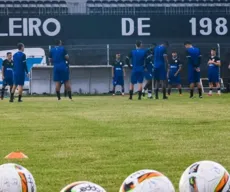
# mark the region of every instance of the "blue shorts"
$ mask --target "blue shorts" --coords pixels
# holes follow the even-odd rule
[[[113,79],[113,84],[114,86],[121,85],[119,86],[124,86],[124,80],[123,76],[115,76]]]
[[[144,71],[132,71],[131,74],[131,83],[134,84],[141,83],[139,84],[143,83],[144,79]]]
[[[166,80],[166,78],[167,74],[166,76],[166,71],[165,67],[161,67],[159,68],[155,68],[154,71],[154,80],[158,80],[156,81],[162,80]]]
[[[25,74],[14,74],[13,80],[14,82],[12,83],[16,86],[24,86],[25,78]]]
[[[200,72],[197,72],[194,68],[193,70],[189,70],[188,81],[189,79],[189,84],[196,83],[200,83]]]
[[[5,78],[3,81],[3,86],[8,86],[6,85],[13,86],[14,82],[13,83],[13,78]]]
[[[209,83],[219,83],[219,71],[215,69],[209,68],[208,71],[208,77]]]
[[[169,74],[168,83],[171,85],[180,85],[181,84],[181,80],[180,75],[179,73],[176,77],[175,75],[174,77],[175,73],[171,73]]]
[[[53,72],[53,81],[57,82],[64,83],[67,81],[69,81],[69,68],[67,67],[61,68],[63,67],[54,67]]]
[[[153,78],[153,72],[145,71],[144,74],[146,80],[152,80]]]

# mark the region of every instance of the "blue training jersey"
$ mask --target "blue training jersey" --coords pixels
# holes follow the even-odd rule
[[[219,69],[220,67],[214,64],[210,64],[208,65],[209,69],[210,69],[214,70],[219,71]],[[214,62],[220,62],[220,58],[216,56],[212,56],[208,59]]]
[[[183,66],[182,65],[179,59],[177,58],[172,58],[172,59],[169,64],[170,66],[169,65],[170,70],[169,68],[170,72],[171,73],[175,74],[179,69],[179,68]]]
[[[4,71],[2,72],[4,72],[4,76],[6,79],[10,79],[13,78],[13,60],[10,60],[10,61],[7,59],[6,58],[3,62],[2,66],[4,67]]]
[[[157,46],[156,46],[154,50],[154,68],[166,67],[165,66],[165,58],[163,57],[167,56],[167,51],[165,46],[161,45]]]
[[[23,52],[19,51],[13,55],[13,62],[14,60],[13,70],[15,74],[25,74],[26,70],[27,70],[26,61],[26,56]]]
[[[153,73],[153,57],[154,53],[153,55],[154,51],[152,53],[152,50],[148,49],[147,51],[146,66],[147,71],[151,73],[152,71]]]
[[[200,67],[201,57],[200,49],[195,47],[190,47],[192,48],[188,48],[186,51],[186,56],[188,60],[188,65],[191,67]]]
[[[124,63],[122,61],[118,60],[117,60],[113,63],[112,67],[113,66],[114,70],[114,74],[115,78],[117,76],[123,76],[123,69]]]
[[[49,58],[52,59],[52,64],[53,62],[54,67],[58,65],[63,65],[65,64],[66,66],[66,61],[65,56],[69,55],[68,54],[64,47],[62,46],[56,46],[50,50],[50,54]]]
[[[132,70],[135,71],[144,71],[145,63],[145,61],[147,57],[147,51],[144,49],[134,49],[136,50],[132,50],[129,56],[129,57],[132,61],[131,62],[132,66]]]

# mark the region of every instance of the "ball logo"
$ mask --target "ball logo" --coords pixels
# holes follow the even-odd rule
[[[49,18],[43,21],[39,18],[9,18],[8,31],[9,32],[0,32],[0,37],[4,37],[8,36],[13,37],[19,36],[17,37],[24,36],[32,36],[30,37],[36,36],[40,36],[44,35],[49,36],[55,36],[59,34],[61,30],[61,25],[59,21],[57,19],[53,18]],[[51,25],[52,27],[52,28],[50,27]]]

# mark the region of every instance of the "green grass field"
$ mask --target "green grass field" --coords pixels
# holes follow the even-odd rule
[[[41,97],[33,98],[24,98],[24,103],[9,103],[8,100],[0,101],[1,118],[0,127],[1,132],[0,153],[0,163],[7,163],[4,157],[12,151],[22,151],[30,158],[26,160],[14,161],[28,168],[32,173],[36,181],[38,192],[58,192],[66,185],[74,181],[87,180],[97,183],[102,186],[109,192],[117,192],[123,180],[131,173],[144,168],[159,170],[170,178],[177,190],[180,177],[184,169],[195,161],[204,160],[213,160],[222,164],[230,171],[230,159],[228,153],[230,149],[230,95],[215,96],[192,100],[186,95],[180,97],[175,93],[168,101],[142,100],[129,101],[127,97],[92,96],[84,97],[74,97],[74,103],[64,99],[58,103],[54,97],[45,98]]]

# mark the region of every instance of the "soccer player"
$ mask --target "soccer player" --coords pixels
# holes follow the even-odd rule
[[[173,51],[172,54],[172,58],[169,63],[167,76],[168,78],[168,95],[172,94],[171,93],[172,84],[173,85],[177,85],[178,90],[180,95],[182,95],[182,89],[181,82],[180,73],[182,69],[182,65],[178,57],[178,55],[176,51]]]
[[[217,92],[218,95],[221,95],[219,79],[219,71],[221,64],[220,58],[216,55],[216,49],[212,48],[214,49],[211,49],[211,57],[209,58],[208,65],[208,72],[209,86],[210,90],[209,88],[209,94],[207,95],[212,96],[212,92],[214,84],[215,84],[218,91]]]
[[[200,81],[200,71],[201,57],[200,49],[193,46],[191,42],[187,41],[184,44],[184,45],[186,49],[186,53],[188,61],[188,75],[190,87],[190,98],[194,98],[194,88],[196,84],[198,89],[199,94],[199,98],[202,98],[202,91]]]
[[[124,95],[124,77],[125,75],[124,62],[122,62],[120,58],[121,58],[121,55],[120,54],[116,54],[116,59],[114,63],[112,65],[112,69],[113,85],[113,95],[115,95],[115,90],[117,85],[120,85],[122,88],[122,95]]]
[[[163,93],[163,99],[168,99],[168,97],[166,95],[166,77],[167,73],[166,70],[166,66],[168,66],[168,62],[167,49],[169,45],[169,43],[168,42],[164,42],[164,43],[160,45],[155,47],[154,52],[154,78],[156,87],[155,90],[155,99],[159,99],[158,93],[159,91],[160,84],[162,85]]]
[[[4,98],[4,92],[7,85],[11,86],[10,87],[10,92],[11,92],[13,85],[13,65],[12,54],[13,53],[9,52],[7,54],[7,59],[4,60],[2,66],[2,78],[3,82],[1,94],[1,100],[5,99]]]
[[[150,99],[154,98],[152,96],[152,90],[153,74],[153,61],[154,49],[156,46],[155,42],[154,44],[153,42],[152,44],[148,50],[147,55],[148,53],[146,60],[146,68],[145,75],[146,83],[142,92],[144,98],[145,97],[145,93],[147,89],[148,91],[148,98]]]
[[[10,98],[10,102],[14,102],[14,94],[17,87],[18,89],[18,94],[19,92],[18,98],[18,102],[22,102],[22,95],[25,78],[25,72],[29,77],[29,74],[26,62],[26,55],[22,52],[24,52],[24,47],[25,47],[23,43],[19,43],[18,46],[18,52],[16,52],[13,56],[14,65],[13,70],[13,74],[14,84],[12,89]]]
[[[55,47],[50,50],[50,54],[49,59],[51,63],[52,61],[54,68],[53,67],[53,72],[54,76],[53,79],[56,84],[56,92],[58,100],[62,100],[61,99],[60,93],[61,83],[64,83],[67,93],[68,91],[68,96],[70,100],[72,100],[71,85],[70,87],[69,76],[69,68],[66,64],[66,61],[69,61],[69,57],[67,52],[63,46],[62,45],[62,41],[60,40],[56,40],[55,43]]]
[[[147,56],[147,51],[144,49],[142,49],[142,43],[141,41],[137,41],[136,44],[136,49],[132,50],[129,55],[126,59],[126,63],[132,68],[131,75],[131,80],[130,89],[129,93],[130,95],[129,99],[132,100],[133,98],[134,85],[138,83],[138,99],[141,100],[142,92],[142,86],[144,78],[145,61]],[[130,65],[130,61],[131,59],[131,63]]]

